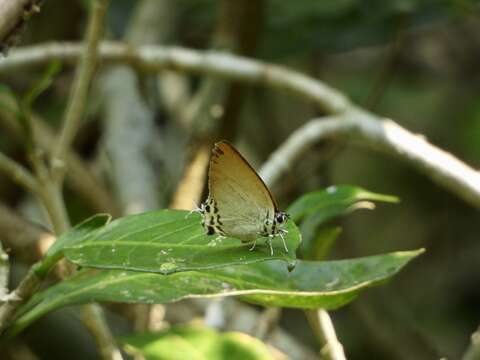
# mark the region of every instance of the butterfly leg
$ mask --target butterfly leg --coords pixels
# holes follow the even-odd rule
[[[205,211],[203,204],[199,207],[196,203],[194,203],[194,207],[185,217],[185,219],[189,217],[192,213],[198,213],[203,214]]]
[[[249,251],[253,251],[255,249],[256,245],[256,238],[253,243],[252,247],[249,248]]]
[[[266,241],[267,241],[268,244],[270,248],[271,256],[273,256],[273,251],[272,240],[271,236],[268,236]]]
[[[289,232],[287,230],[281,229],[278,233],[282,240],[284,247],[284,248],[287,254],[289,252],[285,241],[284,234]]]

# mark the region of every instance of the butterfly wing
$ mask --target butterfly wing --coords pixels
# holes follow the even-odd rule
[[[233,146],[223,141],[216,144],[212,152],[209,171],[209,198],[214,200],[218,213],[220,226],[225,234],[247,241],[255,239],[265,232],[265,220],[273,218],[277,207],[276,203],[268,189],[256,172]]]

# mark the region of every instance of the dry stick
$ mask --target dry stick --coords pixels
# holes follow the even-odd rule
[[[307,76],[282,67],[219,52],[202,52],[173,47],[143,46],[135,49],[124,44],[114,43],[104,43],[100,48],[100,55],[105,61],[128,62],[144,70],[157,71],[168,69],[219,76],[241,81],[282,89],[314,102],[328,114],[345,114],[348,120],[356,124],[349,133],[355,141],[358,136],[390,153],[406,159],[408,163],[420,169],[434,181],[475,207],[480,207],[480,176],[478,172],[450,154],[441,150],[420,137],[409,132],[390,120],[385,120],[352,104],[345,96],[325,84]],[[81,48],[77,44],[68,43],[64,44],[46,44],[13,51],[9,58],[0,61],[0,72],[15,69],[22,66],[44,63],[52,59],[72,61],[78,57]]]

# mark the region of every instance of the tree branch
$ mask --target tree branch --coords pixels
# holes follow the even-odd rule
[[[4,173],[8,176],[15,182],[29,191],[33,193],[38,193],[38,183],[29,171],[21,165],[8,157],[2,153],[0,153],[0,171]]]
[[[46,167],[41,154],[37,152],[33,154],[32,161],[38,180],[37,192],[48,212],[57,235],[69,228],[69,222],[62,194],[62,186],[65,173],[65,158],[78,128],[85,105],[89,87],[93,74],[97,58],[97,46],[102,33],[104,18],[108,4],[108,0],[95,0],[91,11],[85,41],[85,47],[82,51],[79,65],[77,69],[68,104],[61,134],[51,156],[50,168]],[[84,318],[98,345],[103,359],[117,360],[122,358],[121,354],[102,314],[101,308],[95,304],[83,306]],[[36,266],[32,266],[17,288],[12,292],[19,301],[7,301],[0,308],[0,331],[4,329],[20,304],[29,298],[39,287],[45,275],[36,274]]]
[[[450,154],[428,143],[423,136],[413,134],[409,132],[390,120],[382,120],[353,106],[349,111],[342,115],[332,118],[312,120],[295,131],[270,157],[260,170],[260,174],[267,184],[273,184],[299,159],[304,152],[321,139],[334,137],[346,139],[381,151],[399,158],[420,171],[473,206],[480,207],[480,173],[459,160]]]
[[[390,120],[385,120],[350,103],[346,97],[336,90],[310,77],[282,67],[219,52],[203,52],[172,47],[144,46],[134,49],[124,44],[114,43],[105,43],[100,46],[100,56],[106,61],[127,62],[144,70],[157,71],[167,69],[212,75],[271,87],[288,91],[304,99],[313,101],[328,114],[335,115],[344,114],[343,120],[349,120],[350,131],[343,130],[345,136],[360,140],[404,159],[411,165],[419,169],[434,181],[476,207],[480,207],[480,176],[478,172],[450,154],[432,145],[422,138],[409,132]],[[0,61],[0,72],[28,65],[43,63],[52,59],[74,61],[80,53],[80,46],[68,42],[65,44],[47,44],[15,50],[9,58]],[[327,125],[342,128],[344,125],[331,125]],[[339,128],[337,134],[342,133]]]
[[[64,168],[66,155],[69,148],[77,132],[85,107],[89,88],[94,72],[98,57],[97,50],[98,45],[103,32],[103,22],[109,2],[108,0],[98,0],[93,2],[93,7],[90,17],[83,49],[79,64],[76,70],[74,81],[69,98],[61,132],[51,157],[51,166]],[[59,175],[59,180],[63,180],[64,169]]]
[[[74,150],[70,149],[67,152],[66,157],[69,167],[68,171],[66,175],[67,185],[80,195],[97,212],[107,212],[111,214],[115,217],[119,215],[119,210],[117,205],[111,194],[101,180],[95,176],[88,166]],[[17,118],[18,105],[13,97],[6,93],[0,94],[0,102],[9,106],[0,106],[0,123],[6,130],[12,136],[19,142],[23,141],[24,137],[24,133]],[[31,124],[34,136],[34,143],[47,152],[51,154],[55,141],[55,135],[53,131],[45,122],[42,118],[35,113],[31,112],[30,117]]]

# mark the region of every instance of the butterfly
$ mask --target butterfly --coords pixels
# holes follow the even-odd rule
[[[267,237],[267,241],[270,247],[271,255],[273,255],[272,238],[280,235],[286,252],[289,253],[283,236],[288,232],[283,228],[289,217],[287,213],[279,210],[276,202],[266,185],[248,162],[232,145],[225,141],[220,141],[213,147],[208,174],[208,184],[209,194],[207,200],[203,202],[198,210],[202,215],[202,224],[207,234],[233,237],[239,239],[243,242],[254,242],[250,250],[254,250],[258,237]]]

